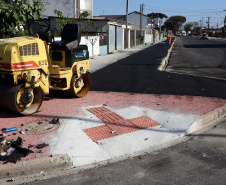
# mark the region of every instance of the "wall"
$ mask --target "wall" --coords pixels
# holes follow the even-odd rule
[[[93,0],[80,0],[80,11],[86,11],[90,13],[90,16],[86,18],[91,18],[92,20],[93,16]]]
[[[128,15],[128,23],[138,25],[140,25],[140,14],[135,12]],[[142,17],[142,26],[145,27],[147,26],[147,23],[148,17],[144,15]]]
[[[41,0],[43,3],[45,7],[45,11],[43,13],[44,16],[56,16],[56,14],[54,14],[54,9],[56,9],[62,12],[65,17],[69,17],[71,18],[75,17],[75,0],[69,0],[65,1],[59,0]],[[32,0],[29,1],[32,2]]]
[[[116,49],[119,50],[123,49],[123,32],[124,32],[122,27],[117,26],[117,42]]]
[[[154,42],[153,40],[154,43],[158,41],[159,39],[159,32],[156,30],[154,30]]]
[[[116,43],[115,45],[116,39],[116,26],[114,25],[109,25],[109,52],[111,52],[115,51],[115,47]]]
[[[86,37],[82,36],[80,44],[87,45],[88,47],[90,58],[94,57],[92,55],[92,45],[91,43],[92,39],[96,39],[96,41],[93,47],[94,49],[94,56],[100,55],[98,54],[100,53],[99,46],[99,36],[89,36],[88,39]]]
[[[107,55],[107,45],[102,45],[104,46],[100,46],[99,49],[99,54],[102,55]]]
[[[145,34],[145,43],[147,43],[151,42],[152,44],[153,40],[153,35],[151,34]]]

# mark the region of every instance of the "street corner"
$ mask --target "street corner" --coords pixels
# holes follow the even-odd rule
[[[127,156],[132,156],[142,152],[148,152],[166,147],[173,143],[176,143],[192,125],[206,114],[224,105],[226,101],[221,99],[183,96],[165,95],[157,95],[129,93],[95,92],[93,91],[88,94],[79,107],[80,111],[75,111],[81,113],[72,115],[70,119],[65,119],[64,123],[58,131],[58,137],[54,141],[50,141],[51,154],[54,155],[67,153],[71,159],[74,167],[79,167],[93,164],[94,165],[106,161],[108,161]]]
[[[68,156],[67,164],[69,164],[73,167],[81,167],[89,165],[97,165],[100,163],[106,163],[110,161],[133,156],[143,153],[161,149],[179,141],[193,124],[205,118],[205,115],[215,111],[211,118],[217,118],[216,108],[221,110],[219,114],[225,114],[225,110],[220,108],[225,106],[226,100],[214,98],[209,98],[185,96],[146,94],[103,92],[90,91],[86,97],[78,99],[70,98],[64,98],[60,95],[53,98],[49,97],[43,104],[40,111],[30,116],[22,117],[18,117],[5,111],[0,111],[0,115],[5,115],[0,118],[1,123],[1,167],[5,169],[5,165],[11,165],[10,169],[16,166],[36,160],[40,159],[52,161],[52,157],[61,156]],[[17,129],[5,133],[5,129],[13,129]],[[42,166],[39,168],[34,168],[42,172]],[[35,167],[43,163],[35,163]]]

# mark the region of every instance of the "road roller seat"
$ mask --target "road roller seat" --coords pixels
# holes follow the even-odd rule
[[[67,24],[63,29],[61,37],[61,41],[54,41],[51,46],[51,49],[54,50],[71,50],[79,46],[79,44],[81,40],[81,26],[77,24]]]

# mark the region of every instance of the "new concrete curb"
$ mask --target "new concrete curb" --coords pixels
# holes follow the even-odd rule
[[[226,116],[226,103],[225,105],[221,107],[216,109],[211,112],[208,113],[203,116],[202,117],[202,118],[192,124],[188,130],[186,131],[184,135],[188,135],[198,131],[216,123],[217,121],[225,116]]]
[[[3,165],[1,165],[0,172],[0,179],[9,179],[13,177],[16,177],[24,175],[29,175],[33,173],[42,172],[49,171],[47,170],[54,169],[63,169],[70,168],[72,165],[72,163],[69,156],[67,155],[57,155],[50,157],[46,157],[28,160],[29,161],[20,161],[15,164],[10,163]]]
[[[168,51],[167,56],[163,58],[161,63],[158,69],[158,70],[163,71],[165,71],[168,64],[169,58],[171,53],[174,46],[175,40],[176,42],[176,36],[169,50]]]

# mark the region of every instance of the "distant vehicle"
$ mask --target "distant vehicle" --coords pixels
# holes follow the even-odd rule
[[[181,36],[181,33],[177,33],[176,36]]]
[[[208,34],[207,33],[203,33],[201,37],[201,39],[208,39]]]
[[[187,34],[186,33],[182,33],[182,36],[187,36]]]

